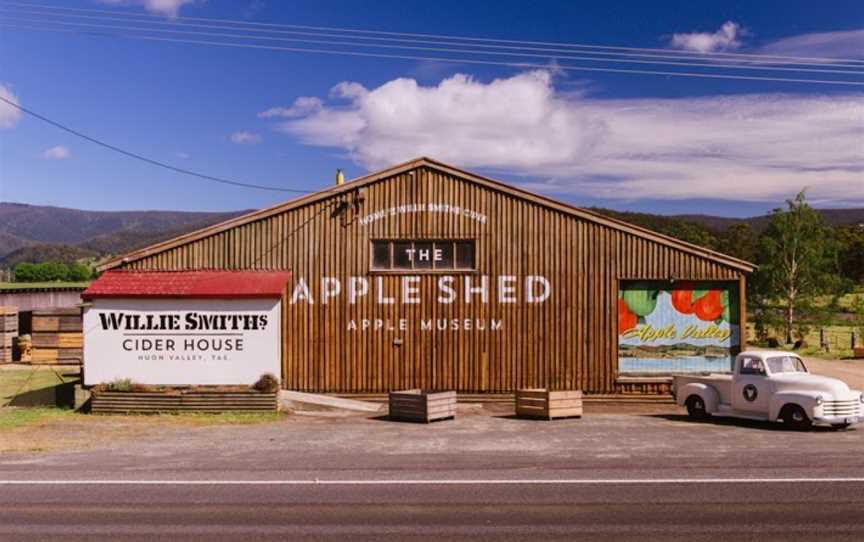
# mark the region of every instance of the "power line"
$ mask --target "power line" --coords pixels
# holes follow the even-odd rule
[[[631,59],[649,58],[668,59],[690,63],[694,61],[713,61],[707,67],[721,67],[732,61],[731,67],[740,67],[744,62],[748,65],[761,65],[776,64],[800,66],[864,68],[864,60],[849,65],[835,61],[825,62],[811,62],[791,61],[794,57],[780,57],[784,60],[771,60],[772,56],[736,54],[747,58],[713,57],[722,53],[693,53],[670,50],[661,50],[666,54],[603,51],[594,49],[582,50],[572,48],[498,45],[463,41],[463,38],[434,39],[401,38],[361,35],[346,35],[342,32],[272,29],[244,26],[248,23],[230,22],[228,26],[211,23],[195,23],[180,19],[171,21],[134,18],[144,14],[103,14],[101,9],[97,15],[48,11],[47,16],[62,18],[58,21],[40,19],[38,22],[84,26],[88,24],[64,22],[63,18],[84,19],[94,19],[103,23],[124,22],[135,24],[170,26],[174,28],[184,26],[200,28],[230,30],[236,32],[297,35],[330,38],[418,44],[428,44],[465,47],[472,49],[471,53],[485,54],[482,49],[494,49],[500,52],[488,54],[503,54],[500,50],[515,51],[514,55],[527,51],[565,54],[582,53]],[[42,11],[12,7],[12,12],[15,16],[21,13],[45,15]],[[167,30],[135,27],[136,30],[159,32],[185,32],[181,30]],[[229,35],[251,39],[281,39],[273,37],[260,37],[248,35]],[[384,47],[383,44],[364,44],[355,42],[348,43],[368,47]],[[284,41],[302,41],[296,39],[280,38]],[[9,9],[6,5],[0,4],[0,9]],[[601,58],[591,58],[590,60],[608,60]],[[393,48],[406,48],[394,44]],[[321,41],[309,40],[315,44]],[[797,68],[783,68],[792,71]],[[60,10],[75,8],[56,8]],[[697,66],[705,64],[691,64]]]
[[[285,47],[205,40],[197,40],[126,34],[94,32],[84,32],[64,29],[31,27],[0,21],[0,26],[4,26],[39,31],[47,31],[109,36],[150,41],[155,41],[252,49],[360,57],[417,60],[463,64],[505,66],[525,69],[526,68],[552,69],[566,71],[581,71],[632,74],[733,80],[744,80],[829,85],[864,86],[864,82],[851,81],[789,78],[672,71],[577,66],[557,64],[553,65],[524,62],[502,62],[460,58],[366,52],[311,48]]]
[[[38,24],[43,23],[65,26],[79,26],[103,29],[169,34],[178,34],[182,37],[198,35],[245,40],[263,40],[297,42],[307,44],[323,44],[333,46],[345,46],[390,49],[429,51],[460,54],[487,55],[540,58],[554,60],[566,60],[636,64],[665,65],[708,68],[715,69],[773,71],[864,75],[862,70],[853,71],[847,70],[730,64],[720,63],[706,63],[618,58],[606,58],[566,55],[551,55],[531,53],[495,51],[478,51],[470,49],[457,49],[446,47],[432,47],[408,45],[376,44],[302,38],[294,38],[271,36],[252,36],[241,34],[218,32],[207,32],[190,30],[156,29],[99,23],[57,21],[7,18],[7,21]]]
[[[275,23],[265,23],[232,19],[202,17],[178,16],[173,21],[182,21],[186,20],[224,23],[259,27],[286,28],[386,36],[395,36],[419,38],[461,40],[483,43],[501,43],[619,51],[637,51],[696,56],[710,56],[736,58],[754,58],[758,60],[773,58],[783,61],[804,60],[808,61],[864,63],[864,58],[808,57],[766,54],[717,52],[703,53],[654,48],[614,46],[574,43],[519,40],[440,34],[397,32],[361,29]],[[99,13],[118,15],[117,11],[101,9],[65,7],[5,1],[7,5],[33,8],[45,10]],[[165,19],[158,15],[142,13],[126,13],[121,16],[154,19]]]
[[[87,135],[48,118],[22,106],[4,97],[0,96],[1,101],[33,117],[90,142],[129,157],[163,168],[179,173],[207,180],[229,185],[262,190],[281,192],[301,193],[306,194],[311,191],[261,185],[236,181],[195,172],[187,169],[177,167],[118,147]]]

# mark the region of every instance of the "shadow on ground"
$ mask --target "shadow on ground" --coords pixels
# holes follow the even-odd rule
[[[722,417],[713,417],[702,420],[695,420],[684,414],[647,414],[648,417],[664,419],[670,421],[693,425],[704,424],[708,425],[721,426],[743,427],[768,431],[797,432],[787,428],[781,423],[752,420],[738,418]],[[827,426],[813,426],[808,432],[827,433],[832,433],[845,430],[854,430],[854,426],[847,429],[838,429]]]
[[[10,401],[9,406],[20,407],[34,407],[39,406],[56,407],[68,407],[70,408],[74,406],[74,387],[78,382],[74,381],[52,386],[22,392],[18,394]]]

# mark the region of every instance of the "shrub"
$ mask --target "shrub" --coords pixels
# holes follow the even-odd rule
[[[252,386],[252,388],[263,393],[274,393],[279,390],[279,380],[272,373],[264,373]]]
[[[92,278],[92,272],[90,268],[78,262],[68,265],[68,272],[66,278],[68,281],[79,282],[86,281]]]
[[[115,380],[105,385],[106,391],[115,391],[124,392],[131,391],[136,385],[132,380],[128,378]]]
[[[93,278],[93,272],[89,267],[83,264],[76,262],[69,265],[59,262],[45,262],[36,264],[32,263],[22,262],[15,265],[15,282],[22,282],[79,281],[85,281]]]

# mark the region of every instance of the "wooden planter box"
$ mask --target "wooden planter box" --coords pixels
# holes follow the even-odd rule
[[[435,420],[454,418],[456,414],[456,391],[433,392],[416,389],[389,393],[389,418],[407,421],[416,421],[428,423]]]
[[[544,389],[520,389],[515,392],[516,415],[520,417],[535,418],[550,420],[555,418],[576,417],[582,417],[582,391],[551,391]]]
[[[93,391],[91,399],[91,413],[168,413],[191,412],[210,412],[215,413],[235,411],[249,411],[272,412],[277,410],[277,397],[275,393],[246,392],[186,391],[143,392]]]

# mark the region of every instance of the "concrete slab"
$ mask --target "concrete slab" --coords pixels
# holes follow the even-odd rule
[[[359,412],[378,413],[383,412],[387,406],[381,404],[337,397],[328,395],[307,393],[302,392],[282,390],[279,396],[280,407],[289,409],[294,407],[293,403],[307,404]]]

